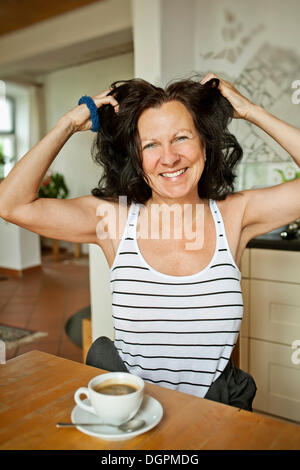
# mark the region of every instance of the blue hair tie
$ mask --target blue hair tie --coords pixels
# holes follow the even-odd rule
[[[98,109],[94,101],[90,96],[84,95],[79,99],[78,104],[78,105],[82,104],[86,104],[90,112],[90,116],[92,123],[92,128],[91,130],[96,133],[99,129],[99,124]]]

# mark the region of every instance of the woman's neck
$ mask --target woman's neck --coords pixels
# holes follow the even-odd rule
[[[179,198],[170,198],[161,196],[156,194],[152,194],[152,195],[147,201],[145,204],[146,207],[149,207],[154,204],[161,205],[165,205],[169,206],[178,205],[182,206],[183,209],[185,205],[189,205],[194,206],[198,204],[205,204],[205,199],[201,199],[198,194],[193,194]]]

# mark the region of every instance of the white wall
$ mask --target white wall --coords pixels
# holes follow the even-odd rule
[[[161,17],[161,0],[151,0],[151,2],[144,0],[132,0],[132,17],[133,29],[134,51],[134,71],[135,77],[142,78],[157,86],[161,86],[162,62],[161,42],[162,38]]]
[[[114,333],[112,317],[112,298],[110,288],[110,273],[106,258],[102,250],[97,245],[89,244],[89,268],[90,288],[91,306],[92,328],[92,338],[94,342],[99,336],[106,336],[113,340],[114,338]]]
[[[292,82],[300,77],[299,23],[300,11],[300,4],[298,0],[287,0],[283,2],[279,0],[254,0],[250,2],[231,0],[215,0],[209,3],[198,0],[188,0],[186,6],[194,4],[194,42],[195,40],[194,57],[195,68],[203,75],[210,71],[234,83],[238,90],[256,104],[260,105],[279,118],[299,128],[299,105],[292,104]],[[277,184],[283,182],[276,169],[281,170],[287,176],[295,173],[297,167],[290,156],[272,139],[263,131],[242,120],[232,120],[231,129],[243,148],[244,154],[242,163],[238,168],[237,190]],[[165,4],[171,1],[166,0]]]
[[[0,218],[0,267],[20,271],[27,268],[40,265],[41,264],[40,249],[40,239],[38,235],[15,225],[7,222]],[[6,94],[14,98],[17,112],[15,126],[17,159],[20,159],[31,147],[32,140],[39,135],[39,130],[36,122],[32,121],[30,118],[32,110],[35,105],[35,89],[32,87],[26,87],[10,83],[6,83]]]

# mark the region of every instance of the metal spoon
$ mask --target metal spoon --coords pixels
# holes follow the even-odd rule
[[[114,427],[124,432],[132,432],[137,430],[141,428],[145,425],[145,421],[141,419],[132,419],[120,425],[115,425],[103,423],[78,423],[60,422],[56,424],[56,427],[68,427],[87,426],[102,426],[102,425]]]

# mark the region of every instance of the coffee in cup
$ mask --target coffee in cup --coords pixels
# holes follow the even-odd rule
[[[108,395],[125,395],[127,394],[136,392],[138,389],[138,387],[133,385],[134,384],[125,383],[117,381],[111,379],[103,382],[99,384],[97,384],[93,386],[93,390],[99,393],[105,394]]]
[[[144,392],[144,383],[141,378],[132,374],[123,372],[112,372],[110,373],[104,373],[95,377],[89,382],[88,387],[81,387],[75,392],[74,399],[78,406],[87,411],[94,413],[100,418],[100,422],[110,424],[119,425],[131,419],[138,411],[142,403]],[[88,398],[91,404],[84,403],[79,396],[84,393]]]

